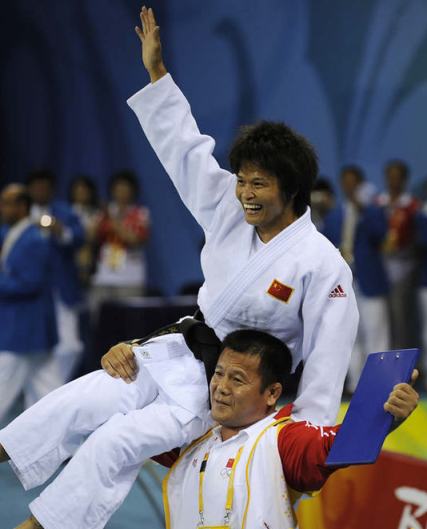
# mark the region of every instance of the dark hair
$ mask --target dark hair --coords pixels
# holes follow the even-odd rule
[[[28,186],[29,185],[33,183],[35,181],[41,180],[45,180],[49,182],[53,188],[56,184],[56,177],[54,173],[50,170],[48,169],[39,169],[37,170],[31,171],[28,175],[26,182]]]
[[[312,191],[322,191],[332,194],[330,195],[335,195],[335,192],[333,187],[329,179],[323,176],[319,176],[315,182],[313,186]]]
[[[23,189],[17,192],[15,198],[15,202],[23,204],[25,207],[27,212],[29,212],[31,208],[32,202],[31,196],[26,188],[23,188]]]
[[[395,168],[399,170],[402,177],[405,181],[407,181],[409,177],[410,173],[409,167],[407,163],[400,159],[394,159],[387,161],[384,167],[385,172],[387,173],[390,169]]]
[[[88,176],[84,175],[78,175],[71,181],[69,186],[68,193],[68,199],[71,204],[73,200],[73,192],[76,185],[82,184],[89,189],[90,197],[90,205],[94,207],[98,205],[98,193],[96,185],[92,179]]]
[[[129,170],[122,170],[113,174],[110,179],[109,185],[109,189],[110,195],[113,188],[116,184],[120,182],[124,182],[128,184],[132,189],[133,194],[135,199],[137,200],[140,189],[137,177],[133,171]]]
[[[340,171],[340,178],[342,179],[346,173],[350,173],[356,176],[357,179],[359,183],[364,182],[365,178],[365,175],[363,169],[359,166],[355,164],[349,164],[342,166],[342,167]]]
[[[285,124],[276,122],[262,121],[254,125],[242,127],[231,148],[229,159],[232,171],[237,174],[244,163],[252,163],[275,176],[278,180],[285,202],[293,200],[293,209],[296,215],[301,216],[310,204],[310,193],[318,172],[317,156],[315,150],[305,137],[298,134]]]
[[[261,393],[270,385],[274,383],[279,382],[283,385],[284,378],[290,373],[292,366],[292,359],[290,351],[286,344],[277,338],[271,335],[261,331],[244,329],[235,331],[227,335],[224,339],[222,345],[222,350],[228,348],[239,353],[251,355],[260,355],[260,361],[259,370],[261,377]]]

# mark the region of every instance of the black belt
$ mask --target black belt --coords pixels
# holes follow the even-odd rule
[[[178,322],[172,323],[157,330],[141,339],[137,339],[126,342],[131,345],[140,345],[156,337],[178,333],[183,335],[187,345],[197,359],[201,360],[204,363],[208,385],[215,371],[216,364],[220,354],[222,345],[221,342],[210,327],[204,323],[204,318],[202,312],[198,309],[193,317],[187,317]]]

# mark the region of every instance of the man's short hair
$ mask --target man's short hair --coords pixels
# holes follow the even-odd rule
[[[222,349],[228,348],[236,352],[249,355],[259,355],[260,359],[259,371],[261,376],[261,393],[270,385],[277,382],[284,384],[284,379],[290,373],[292,366],[292,359],[290,351],[286,344],[277,338],[271,335],[261,331],[244,329],[235,331],[227,335],[223,340]]]
[[[26,184],[29,185],[33,183],[34,181],[38,181],[42,180],[47,181],[51,184],[52,188],[54,188],[56,184],[56,177],[54,173],[49,169],[38,169],[30,172],[26,180]]]
[[[355,164],[348,164],[343,166],[342,165],[340,172],[340,178],[342,179],[346,173],[350,173],[354,175],[359,183],[361,183],[365,181],[365,175],[363,170],[359,165]]]
[[[25,207],[27,212],[29,213],[30,209],[31,209],[32,201],[31,197],[27,189],[25,188],[16,193],[15,200],[17,204],[23,204]]]
[[[392,159],[388,161],[387,161],[384,167],[384,170],[386,174],[390,169],[394,168],[398,169],[401,175],[403,180],[406,181],[409,179],[410,173],[409,167],[407,163],[400,159]]]
[[[229,159],[232,171],[237,174],[244,163],[252,163],[275,176],[278,180],[285,202],[294,199],[293,208],[298,217],[302,215],[310,204],[310,194],[318,172],[317,156],[314,148],[307,139],[283,123],[277,122],[262,121],[254,125],[242,127],[231,148]]]
[[[113,188],[116,184],[120,182],[124,182],[128,184],[132,188],[132,192],[135,199],[137,199],[140,191],[140,187],[138,179],[134,171],[126,169],[114,173],[111,177],[109,183],[109,189],[110,195]]]
[[[99,202],[98,197],[98,190],[94,180],[90,177],[84,174],[80,174],[73,178],[69,185],[68,190],[68,200],[71,204],[73,201],[73,190],[77,185],[81,185],[86,186],[89,191],[90,195],[90,205],[93,207],[97,207]]]
[[[327,193],[333,196],[335,196],[335,192],[333,186],[328,178],[323,176],[319,176],[316,180],[313,186],[312,191],[326,192]]]

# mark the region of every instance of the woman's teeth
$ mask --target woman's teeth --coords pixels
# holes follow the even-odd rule
[[[244,203],[243,206],[246,211],[259,211],[262,207],[261,205],[255,204],[248,204]]]

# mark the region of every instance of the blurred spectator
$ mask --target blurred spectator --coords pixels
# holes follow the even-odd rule
[[[57,333],[52,292],[50,284],[50,244],[30,218],[30,197],[25,187],[18,184],[10,184],[3,191],[0,198],[1,216],[4,223],[0,232],[0,242],[1,246],[0,263],[0,420],[4,417],[20,393],[24,393],[26,407],[30,406],[43,396],[60,385],[62,381],[51,353],[52,347],[57,343]]]
[[[364,174],[358,166],[351,165],[343,167],[340,176],[340,182],[345,202],[339,205],[326,216],[323,231],[335,246],[339,247],[343,256],[351,267],[354,275],[354,286],[360,317],[358,332],[349,370],[348,389],[354,391],[367,355],[372,352],[389,350],[389,321],[387,303],[388,284],[381,254],[381,247],[387,232],[387,221],[383,210],[371,204],[366,204],[367,198]]]
[[[149,213],[147,208],[138,205],[139,186],[135,174],[130,171],[123,171],[113,175],[110,184],[110,191],[111,201],[99,218],[96,233],[96,237],[99,248],[99,254],[96,272],[93,278],[93,286],[91,296],[91,302],[97,307],[105,300],[139,296],[143,294],[146,282],[146,267],[144,251],[144,247],[149,235]]]
[[[416,274],[417,264],[415,240],[415,215],[420,206],[419,201],[408,193],[406,189],[409,178],[409,167],[400,160],[392,160],[385,165],[385,179],[387,190],[378,197],[378,204],[385,210],[388,220],[388,231],[384,249],[385,265],[391,285],[389,299],[391,315],[392,345],[394,349],[413,347],[416,342],[416,329],[414,323],[416,319],[415,307],[416,291]]]
[[[90,228],[94,223],[94,219],[99,215],[99,201],[96,186],[92,179],[87,176],[81,175],[76,177],[71,181],[69,191],[69,201],[73,209],[79,217],[82,224],[85,228]]]
[[[316,227],[319,231],[323,231],[324,220],[329,211],[334,207],[335,201],[335,194],[332,185],[328,179],[321,176],[316,180],[311,193],[311,218]]]
[[[413,194],[420,202],[421,203],[426,203],[427,201],[427,176],[424,177],[417,182],[416,182],[413,188]]]
[[[76,262],[79,272],[80,279],[83,285],[89,286],[90,279],[95,270],[96,260],[96,251],[94,246],[96,231],[96,224],[99,217],[98,196],[95,184],[89,177],[81,175],[73,179],[70,185],[69,194],[69,201],[73,210],[78,216],[85,232],[85,242],[76,253]]]
[[[416,242],[419,253],[420,262],[419,263],[419,294],[420,316],[422,347],[421,367],[422,371],[421,373],[424,386],[424,388],[427,392],[427,202],[417,213],[415,218],[416,230]]]
[[[63,377],[63,382],[67,381],[71,376],[80,358],[83,346],[80,339],[78,314],[79,304],[82,299],[82,292],[75,260],[75,253],[84,241],[84,231],[78,217],[72,210],[69,204],[54,199],[55,185],[55,176],[50,170],[39,170],[31,173],[28,178],[28,189],[33,202],[31,213],[32,219],[40,224],[49,238],[51,245],[52,279],[54,290],[56,315],[58,326],[59,342],[54,351]]]

